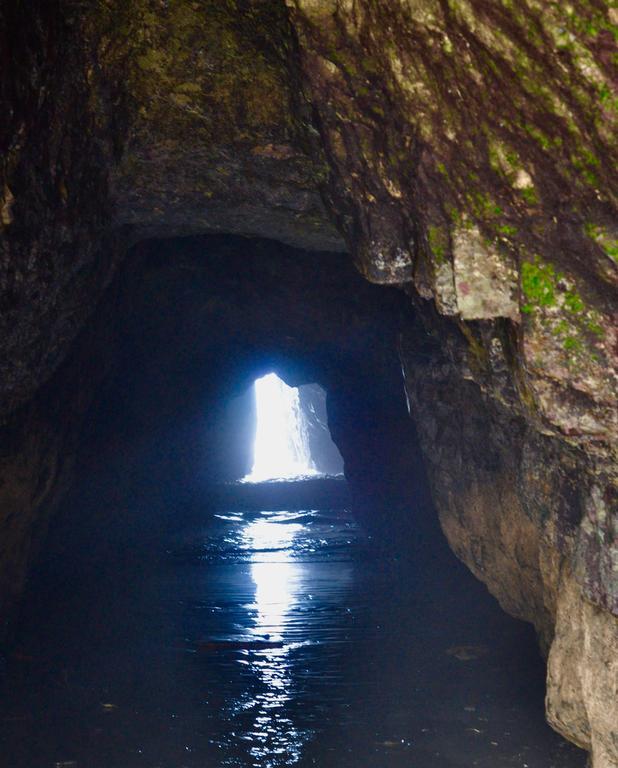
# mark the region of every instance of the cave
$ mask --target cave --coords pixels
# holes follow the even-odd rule
[[[398,344],[401,325],[415,328],[414,312],[398,290],[367,283],[342,253],[300,251],[273,241],[214,235],[141,241],[129,254],[63,366],[41,392],[43,410],[71,432],[72,482],[53,514],[16,617],[8,652],[3,743],[12,764],[140,765],[153,760],[171,765],[268,764],[404,765],[412,758],[452,765],[460,750],[479,765],[509,760],[515,755],[581,766],[581,754],[554,735],[542,719],[543,665],[532,630],[509,619],[447,548],[432,506],[420,446],[408,410]],[[337,748],[329,721],[345,722],[338,700],[342,695],[353,712],[350,735]],[[290,418],[302,419],[301,449],[286,444]],[[359,696],[350,678],[357,663],[367,666]],[[420,329],[414,349],[427,356],[432,345]],[[329,689],[311,681],[323,674],[343,679]],[[416,695],[402,692],[393,664]],[[209,690],[206,703],[199,702],[199,684]],[[75,400],[89,404],[76,414]],[[176,678],[186,676],[181,695]],[[67,462],[67,445],[58,454]]]
[[[472,0],[232,0],[6,0],[0,9],[0,148],[0,764],[16,768],[282,766],[618,768],[618,603],[616,471],[616,95],[615,10],[602,2],[542,3]]]

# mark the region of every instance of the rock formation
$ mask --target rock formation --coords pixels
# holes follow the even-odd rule
[[[595,768],[618,765],[618,586],[616,544],[616,242],[616,12],[600,0],[497,2],[482,0],[228,0],[6,1],[0,10],[2,121],[0,125],[0,370],[1,374],[0,521],[3,595],[18,593],[29,553],[42,537],[44,513],[64,482],[77,424],[89,401],[79,397],[81,377],[103,378],[105,370],[68,365],[62,380],[53,378],[131,245],[147,238],[218,232],[267,237],[312,250],[346,250],[368,280],[401,287],[414,311],[403,316],[399,349],[407,392],[443,529],[454,551],[485,582],[507,611],[534,623],[549,658],[547,716],[568,739],[590,750]],[[41,393],[45,382],[71,404]]]

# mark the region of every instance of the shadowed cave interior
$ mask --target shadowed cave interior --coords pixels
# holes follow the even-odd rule
[[[503,0],[4,0],[0,12],[0,767],[59,768],[346,766],[435,768],[489,766],[618,768],[618,355],[615,296],[618,284],[616,7],[601,0],[521,3]],[[274,374],[290,388],[320,387],[325,394],[323,422],[343,460],[345,478],[311,475],[305,482],[252,482],[251,446],[262,439],[253,382]],[[254,475],[277,474],[269,456]]]
[[[39,766],[151,767],[292,765],[443,768],[462,766],[582,767],[586,755],[549,728],[543,716],[544,664],[531,626],[510,618],[448,548],[431,501],[423,461],[406,398],[400,360],[401,324],[413,329],[414,363],[422,367],[435,343],[418,322],[401,291],[364,282],[345,254],[298,251],[273,241],[207,236],[143,242],[134,247],[67,359],[36,398],[49,432],[62,433],[58,475],[66,491],[36,532],[32,568],[25,595],[12,617],[4,648],[0,713],[1,764],[15,768]],[[252,468],[256,425],[255,380],[272,372],[299,391],[317,475],[300,482],[242,483]],[[337,475],[337,450],[344,459],[345,479]],[[325,392],[324,414],[311,400]],[[472,414],[482,435],[484,413]]]

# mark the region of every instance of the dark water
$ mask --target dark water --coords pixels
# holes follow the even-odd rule
[[[137,547],[129,547],[115,575],[97,576],[96,558],[80,571],[61,562],[42,571],[29,596],[13,643],[7,650],[0,705],[0,764],[9,768],[156,768],[316,766],[327,768],[448,768],[458,766],[545,768],[584,768],[584,754],[559,738],[543,721],[543,666],[530,628],[505,616],[480,584],[442,548],[395,560],[363,537],[347,511],[323,510],[220,512],[172,533],[152,535],[146,558]]]

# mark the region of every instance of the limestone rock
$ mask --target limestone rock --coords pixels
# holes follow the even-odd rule
[[[618,763],[618,619],[597,608],[585,599],[569,571],[565,569],[561,579],[554,639],[548,661],[547,694],[547,714],[550,723],[568,739],[591,751],[593,767],[598,768],[614,768]]]

